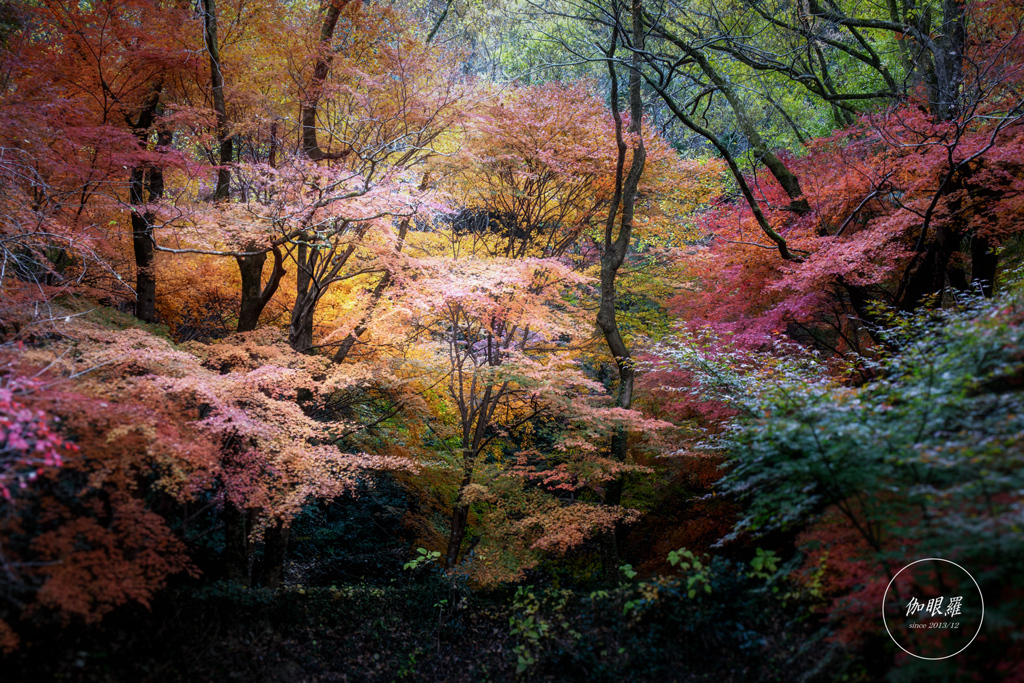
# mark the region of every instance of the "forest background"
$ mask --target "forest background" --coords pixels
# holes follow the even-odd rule
[[[32,0],[0,3],[0,636],[4,680],[827,680],[1023,680],[1024,434],[1024,19],[1014,0],[493,0],[199,0]],[[969,567],[986,599],[985,625],[968,650],[942,662],[912,658],[886,636],[878,608],[889,580],[908,562],[936,555]]]

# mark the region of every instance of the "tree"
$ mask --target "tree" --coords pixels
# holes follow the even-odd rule
[[[780,331],[838,354],[862,347],[875,320],[871,303],[878,300],[910,311],[938,293],[971,289],[973,281],[991,295],[998,267],[997,244],[1017,232],[1014,224],[1017,170],[1009,160],[1018,144],[1014,131],[1021,114],[1019,94],[1014,94],[1020,71],[1005,60],[1020,49],[1021,26],[994,7],[973,7],[977,39],[966,39],[967,67],[962,73],[956,115],[936,120],[933,109],[914,92],[905,94],[910,101],[863,117],[854,126],[808,144],[806,157],[785,157],[785,164],[802,178],[815,178],[802,186],[815,211],[798,218],[786,208],[792,197],[777,177],[746,173],[736,164],[733,168],[747,207],[724,204],[697,220],[708,233],[716,262],[701,248],[687,259],[703,283],[700,295],[682,294],[678,311],[739,331]],[[790,265],[773,262],[769,249],[785,249],[792,256]],[[693,109],[681,109],[681,114],[693,118]]]
[[[227,112],[224,94],[224,73],[217,32],[217,8],[215,0],[204,0],[202,10],[204,26],[204,38],[210,61],[211,98],[216,118],[216,128],[219,150],[219,161],[216,188],[212,197],[216,200],[228,200],[231,192],[231,173],[229,165],[232,161],[234,147]],[[273,267],[266,285],[262,284],[262,276],[268,252],[258,250],[258,244],[254,241],[243,246],[247,254],[235,256],[241,277],[241,285],[237,332],[251,331],[256,329],[261,314],[278,289],[281,279],[285,273],[282,253],[276,246],[271,250],[274,257]],[[268,161],[271,166],[275,166],[276,126],[271,126],[271,150]]]
[[[466,213],[454,219],[456,229],[448,233],[459,243],[453,244],[452,253],[485,254],[504,258],[549,257],[561,256],[591,230],[594,219],[610,198],[614,162],[607,141],[613,136],[606,106],[587,82],[555,83],[517,87],[490,95],[488,99],[499,101],[481,106],[469,121],[468,143],[447,164],[455,188],[451,191]]]
[[[214,198],[218,200],[228,199],[230,192],[230,169],[226,166],[232,161],[233,151],[233,143],[230,133],[224,94],[224,77],[217,31],[217,11],[216,0],[203,0],[202,11],[204,30],[204,40],[209,57],[210,70],[211,97],[216,117],[216,128],[219,150],[219,167],[217,171],[217,181]]]
[[[163,166],[178,163],[173,154],[167,154],[171,130],[159,123],[166,83],[182,73],[187,38],[182,33],[182,11],[143,0],[139,2],[106,3],[96,6],[74,6],[57,2],[39,4],[26,13],[36,30],[19,30],[4,55],[8,76],[4,110],[14,124],[10,131],[26,127],[34,133],[6,139],[4,148],[21,149],[34,173],[18,180],[32,189],[38,209],[43,207],[66,227],[87,239],[95,240],[110,229],[104,213],[120,207],[129,208],[135,257],[137,315],[146,321],[153,318],[155,293],[150,246],[153,216],[150,206],[163,192]]]
[[[7,385],[23,394],[9,404],[14,418],[5,430],[8,447],[20,454],[30,444],[36,453],[32,486],[14,489],[3,524],[4,560],[17,570],[20,580],[9,588],[14,599],[0,607],[2,619],[17,618],[21,605],[33,605],[94,621],[127,601],[146,604],[171,574],[195,570],[185,543],[210,531],[209,510],[220,509],[226,539],[226,576],[248,582],[250,554],[256,540],[264,538],[267,556],[257,580],[272,586],[279,584],[290,522],[309,498],[334,496],[352,489],[369,468],[412,468],[408,460],[346,453],[335,444],[362,427],[350,421],[309,416],[299,401],[324,402],[329,394],[359,384],[364,378],[322,358],[317,361],[295,353],[276,334],[243,337],[212,346],[193,344],[188,354],[141,330],[111,331],[83,317],[63,326],[69,338],[54,345],[75,344],[74,356],[53,347],[23,355]],[[39,391],[25,378],[24,364],[48,363],[38,375]],[[71,443],[43,423],[43,414],[59,418],[62,429],[74,436]],[[29,475],[20,467],[14,473],[23,479]],[[28,463],[28,454],[14,456]]]
[[[323,15],[319,36],[319,41],[314,50],[312,76],[304,88],[300,114],[300,121],[302,137],[302,151],[310,160],[337,159],[346,157],[352,150],[346,149],[326,154],[320,147],[317,137],[319,124],[317,120],[319,103],[324,94],[325,85],[336,51],[332,44],[336,27],[343,10],[351,5],[358,12],[362,3],[349,0],[331,0],[322,4],[321,10]]]
[[[632,233],[637,192],[646,161],[646,152],[642,132],[643,113],[640,88],[639,57],[635,58],[630,75],[629,95],[630,115],[628,131],[631,137],[632,148],[628,172],[624,176],[627,145],[621,116],[618,110],[618,81],[613,60],[618,40],[617,24],[607,54],[612,87],[611,94],[617,149],[615,186],[608,212],[601,256],[601,296],[597,321],[618,369],[619,381],[615,403],[620,409],[629,410],[632,404],[634,381],[634,370],[630,353],[621,336],[616,319],[616,277],[628,250]],[[602,561],[606,579],[610,579],[618,564],[617,542],[615,532],[605,536]],[[633,0],[631,8],[632,40],[642,50],[644,37],[642,19],[643,6],[640,0]],[[610,448],[612,459],[625,462],[628,445],[628,433],[620,429],[613,435]],[[618,505],[621,499],[622,481],[612,481],[604,498],[607,504]]]
[[[667,366],[692,373],[694,384],[687,391],[698,400],[720,401],[735,413],[720,416],[725,429],[705,444],[726,453],[724,475],[715,489],[744,503],[738,524],[724,540],[802,530],[809,572],[817,562],[827,563],[832,580],[846,584],[829,605],[833,619],[846,621],[841,631],[856,638],[863,633],[862,619],[874,619],[884,587],[901,567],[924,556],[956,557],[974,567],[999,567],[980,579],[986,596],[1014,592],[1020,554],[1011,528],[1020,497],[1021,457],[1020,441],[1021,335],[1018,287],[988,300],[979,295],[963,298],[958,307],[907,314],[888,312],[882,337],[892,351],[882,357],[855,360],[876,370],[875,380],[854,387],[822,357],[781,339],[759,351],[744,350],[707,331],[683,334],[657,348]],[[970,669],[997,668],[993,662],[979,661],[964,665]],[[834,558],[818,541],[831,539]],[[992,640],[1012,636],[1006,630]]]
[[[429,359],[444,385],[454,413],[450,431],[439,426],[441,438],[451,442],[461,473],[444,563],[448,569],[458,564],[469,523],[471,504],[488,490],[479,483],[480,471],[499,446],[515,448],[513,435],[530,424],[546,420],[567,421],[597,435],[622,425],[655,428],[661,423],[645,422],[639,414],[621,408],[601,407],[602,387],[586,377],[577,366],[571,340],[583,331],[570,313],[557,310],[566,306],[561,299],[564,288],[579,279],[554,259],[462,259],[455,261],[446,258],[418,262],[421,274],[406,284],[401,306],[409,312],[411,325],[432,340]],[[601,458],[587,441],[572,437],[556,448],[573,452],[598,469],[625,467]],[[550,455],[526,469],[547,472],[552,482],[572,481],[571,470],[558,474]],[[604,514],[590,517],[601,528],[622,514],[613,504]],[[592,472],[590,483],[600,483],[603,477]],[[573,504],[565,501],[554,508],[561,511]]]
[[[312,350],[316,307],[332,285],[347,279],[374,274],[384,278],[387,268],[373,260],[382,245],[395,243],[389,217],[411,218],[426,200],[426,187],[415,168],[436,152],[434,146],[457,118],[460,93],[453,66],[445,55],[438,55],[397,27],[401,17],[391,12],[372,15],[353,4],[345,16],[349,28],[343,41],[333,45],[330,60],[315,59],[316,97],[303,105],[303,117],[321,112],[321,127],[327,138],[344,147],[345,155],[326,156],[304,149],[294,155],[281,154],[275,168],[263,163],[234,165],[239,201],[190,220],[202,229],[203,221],[225,217],[251,227],[246,230],[207,230],[195,236],[193,251],[236,256],[242,273],[244,314],[239,323],[245,328],[252,327],[284,274],[284,261],[294,262],[297,288],[291,315],[289,337],[295,349]],[[275,267],[264,287],[261,276],[267,253],[274,253]],[[342,5],[330,9],[336,25]],[[317,127],[303,126],[304,141]]]

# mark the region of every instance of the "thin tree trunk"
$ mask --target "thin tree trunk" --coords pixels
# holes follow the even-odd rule
[[[601,257],[601,296],[597,321],[618,369],[619,379],[616,401],[618,407],[627,409],[631,407],[634,382],[634,369],[629,349],[625,344],[617,324],[615,305],[615,289],[617,274],[628,251],[633,225],[637,192],[646,161],[646,152],[642,135],[642,109],[639,68],[644,41],[642,0],[632,0],[632,44],[634,48],[629,86],[630,122],[628,130],[635,138],[628,174],[623,178],[627,146],[623,135],[621,118],[618,111],[618,82],[611,57],[616,46],[611,47],[608,62],[612,88],[611,97],[618,151],[616,173],[616,185],[605,228],[604,247]],[[602,536],[602,567],[606,580],[612,580],[619,564],[618,543],[619,530],[613,529]],[[610,443],[610,458],[621,463],[626,459],[628,448],[628,435],[622,430],[617,430]],[[623,481],[616,479],[606,488],[605,503],[616,506],[621,499]],[[618,235],[614,234],[618,217]]]
[[[289,329],[289,342],[293,349],[301,353],[309,352],[313,345],[313,322],[316,300],[316,293],[307,289],[306,291],[300,290],[297,294],[296,301],[293,307]]]
[[[445,563],[445,567],[450,569],[458,563],[459,554],[466,534],[468,523],[469,509],[469,505],[457,505],[453,511],[450,536],[446,552]]]
[[[306,156],[312,160],[342,158],[348,154],[347,150],[339,153],[329,154],[322,151],[318,143],[317,132],[317,115],[319,102],[324,92],[324,86],[333,58],[331,44],[336,26],[342,10],[353,0],[331,0],[322,22],[317,56],[314,65],[313,77],[307,85],[300,109],[301,147]]]
[[[391,283],[391,272],[386,272],[378,282],[371,294],[367,309],[356,326],[342,342],[332,360],[337,363],[343,363],[357,342],[359,337],[366,332],[370,318],[384,292]],[[411,219],[407,218],[401,222],[396,249],[396,253],[401,252],[410,226]]]
[[[152,268],[155,250],[152,240],[152,225],[153,213],[144,211],[142,213],[133,209],[131,215],[131,222],[136,271],[136,303],[135,314],[138,319],[148,323],[155,322],[155,313],[156,280]],[[132,170],[131,189],[131,204],[143,204],[142,198],[145,168],[137,168]]]
[[[261,585],[268,588],[277,588],[281,586],[284,578],[284,564],[286,560],[289,537],[289,527],[280,519],[275,519],[265,532],[264,543],[264,559]]]
[[[219,50],[217,31],[216,0],[202,0],[206,47],[209,52],[211,76],[211,94],[216,115],[220,165],[217,174],[217,184],[214,197],[219,200],[228,199],[230,192],[230,171],[229,167],[233,154],[233,140],[230,134],[224,96],[224,81]]]
[[[461,551],[461,548],[467,532],[470,507],[463,502],[464,494],[472,482],[472,475],[475,464],[477,451],[474,447],[463,448],[463,458],[464,476],[459,488],[452,514],[449,540],[445,556],[445,568],[450,569],[457,565]],[[477,422],[478,428],[483,414],[487,411],[482,410]],[[485,399],[489,400],[490,388],[485,392]],[[479,427],[476,431],[480,432],[482,438],[482,431]],[[486,407],[486,400],[481,406]]]
[[[293,349],[301,353],[309,352],[313,346],[313,324],[312,307],[309,307],[309,313],[302,316],[294,322],[290,329],[290,342]]]
[[[152,233],[154,214],[144,209],[140,212],[136,207],[146,204],[146,181],[149,176],[149,201],[154,200],[152,176],[154,169],[145,164],[141,164],[134,167],[131,172],[129,187],[129,203],[133,206],[130,217],[136,270],[136,303],[135,314],[137,318],[145,322],[153,322],[155,318],[156,281],[152,268],[155,251]],[[144,151],[148,144],[149,135],[158,111],[162,89],[162,83],[157,83],[137,119],[132,126],[140,148]],[[157,179],[159,194],[163,191],[162,173]]]
[[[267,252],[249,257],[236,257],[242,282],[240,307],[237,331],[242,332],[256,330],[259,319],[266,306],[275,294],[286,271],[283,266],[283,256],[279,247],[274,247],[272,251],[274,258],[274,267],[265,286],[262,282],[263,270],[267,257]],[[278,126],[275,121],[270,128],[270,143],[268,163],[272,167],[276,167],[278,142],[277,132]],[[246,251],[256,251],[258,248],[256,244],[248,244]]]
[[[224,504],[223,516],[225,539],[225,547],[223,557],[224,570],[226,578],[230,581],[249,586],[248,551],[248,532],[246,522],[246,515],[231,502],[226,500]]]
[[[425,41],[428,44],[432,42],[448,15],[453,4],[454,0],[447,0],[446,5],[444,9],[429,33]]]
[[[293,349],[303,353],[312,347],[312,338],[313,316],[317,296],[316,285],[314,275],[317,264],[318,250],[314,247],[310,247],[306,242],[308,236],[302,235],[296,250],[296,296],[292,310],[289,328],[289,342]]]
[[[485,441],[486,429],[502,392],[501,388],[495,395],[494,386],[487,385],[477,405],[470,410],[475,412],[475,423],[472,418],[473,412],[462,413],[469,418],[463,420],[462,447],[464,476],[459,489],[452,514],[451,531],[445,559],[445,566],[448,570],[457,564],[468,526],[469,506],[464,503],[464,494],[471,483],[476,460]],[[460,410],[466,410],[466,406],[460,406]]]
[[[918,264],[909,276],[899,306],[906,311],[915,310],[928,295],[935,294],[942,291],[946,284],[947,270],[951,258],[958,246],[962,235],[956,234],[947,226],[938,226],[934,233],[934,239],[924,246],[923,252],[919,252]]]
[[[932,49],[932,65],[933,71],[929,91],[929,96],[932,113],[936,119],[945,121],[953,119],[960,111],[959,98],[962,81],[963,56],[966,40],[966,26],[967,16],[965,3],[961,0],[942,0],[943,23],[935,41],[938,49]]]
[[[137,302],[136,307],[136,317],[146,322],[155,322],[156,279],[153,270],[155,255],[155,246],[153,232],[155,214],[149,210],[144,210],[141,214],[134,209],[132,213],[133,245],[137,272],[136,285]],[[148,202],[153,202],[162,198],[164,191],[163,171],[159,166],[155,165],[145,169],[137,168],[133,170],[132,177],[131,199],[133,204],[139,204],[143,188],[148,195]],[[158,134],[157,150],[165,149],[171,142],[171,132],[162,129]],[[145,176],[146,181],[144,188],[142,180]]]
[[[216,0],[203,0],[203,11],[206,45],[210,60],[212,100],[216,114],[219,145],[219,167],[217,173],[217,184],[214,196],[215,200],[227,200],[230,196],[230,164],[232,160],[234,146],[227,115],[224,94],[224,81],[217,30]],[[263,267],[267,257],[266,253],[249,257],[236,257],[242,282],[241,299],[237,331],[242,332],[255,330],[261,313],[277,289],[284,272],[280,252],[275,248],[275,265],[265,290],[262,286]],[[276,162],[276,123],[271,125],[271,166]],[[255,250],[255,245],[248,245],[247,251]]]
[[[270,144],[268,158],[268,165],[273,168],[276,168],[277,164],[278,134],[278,125],[276,121],[270,125]]]
[[[262,308],[259,305],[262,288],[262,273],[268,254],[264,252],[253,256],[235,256],[241,277],[241,300],[237,328],[237,332],[255,331]]]

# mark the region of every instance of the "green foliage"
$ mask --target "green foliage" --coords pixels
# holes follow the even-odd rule
[[[364,478],[353,493],[327,501],[320,501],[306,505],[292,525],[289,553],[298,571],[301,567],[301,583],[312,586],[325,586],[355,580],[376,586],[402,575],[402,564],[408,559],[409,547],[414,539],[405,525],[405,516],[418,508],[409,490],[392,475],[379,473]]]
[[[551,637],[554,622],[569,636],[575,641],[580,638],[581,634],[571,629],[564,617],[564,612],[569,599],[573,594],[566,590],[549,590],[539,595],[527,587],[520,587],[514,596],[512,614],[509,618],[509,632],[511,636],[518,636],[519,643],[512,649],[517,659],[516,673],[521,675],[536,663],[544,644],[545,639]]]
[[[714,347],[691,342],[673,352],[681,367],[695,373],[702,395],[723,402],[737,413],[722,434],[705,443],[727,453],[727,472],[717,488],[745,504],[729,540],[829,526],[850,530],[859,549],[848,560],[864,563],[860,572],[859,587],[866,590],[912,560],[927,557],[954,558],[972,567],[990,608],[985,615],[992,623],[990,656],[974,646],[973,657],[1007,656],[997,643],[1010,635],[1024,610],[1019,597],[1024,556],[1020,510],[1024,485],[1024,299],[1012,291],[988,300],[965,296],[955,308],[925,310],[912,314],[876,310],[887,326],[875,332],[890,350],[880,357],[855,359],[858,374],[874,378],[858,386],[840,377],[819,358],[781,342],[767,352],[751,353],[721,344]],[[778,558],[760,549],[751,564],[750,576],[768,580],[778,569]],[[811,598],[822,595],[821,567],[811,570],[807,590]]]
[[[927,311],[914,315],[891,314],[889,327],[879,333],[896,352],[880,360],[859,358],[862,371],[875,373],[877,379],[859,387],[845,385],[823,361],[780,341],[769,353],[755,354],[730,348],[720,340],[714,352],[693,342],[672,351],[675,361],[698,376],[702,395],[722,401],[741,414],[723,435],[706,443],[730,453],[730,468],[720,487],[748,503],[733,538],[744,532],[763,533],[807,523],[829,505],[838,505],[843,514],[866,522],[870,527],[908,524],[916,529],[921,506],[933,511],[931,536],[941,540],[951,531],[970,541],[962,516],[945,514],[1021,487],[1023,456],[1019,436],[1024,426],[1024,404],[1020,391],[1024,338],[1020,323],[1022,304],[1018,298],[1005,297],[992,301],[968,299],[959,309]],[[997,505],[977,511],[995,525],[992,531],[1011,531],[1011,506]],[[871,495],[888,491],[898,495]]]
[[[160,681],[211,681],[307,680],[317,676],[350,676],[357,670],[359,680],[388,682],[397,679],[422,680],[453,656],[467,663],[446,680],[476,681],[485,679],[485,670],[499,680],[511,676],[513,668],[505,652],[489,651],[497,633],[506,638],[504,614],[493,601],[471,595],[464,582],[448,579],[431,572],[379,586],[353,583],[324,587],[293,585],[281,590],[245,588],[236,583],[223,581],[187,582],[163,593],[148,609],[128,607],[112,614],[102,630],[71,623],[60,640],[46,637],[53,624],[38,619],[26,627],[26,647],[3,662],[5,683],[31,683],[42,680],[115,681],[144,680],[158,669]],[[475,650],[483,643],[485,652]]]
[[[1013,3],[983,3],[964,17],[971,37],[946,51],[970,66],[950,84],[964,102],[950,123],[932,111],[899,134],[871,114],[888,102],[928,108],[909,88],[943,75],[935,64],[951,34],[916,11],[842,0],[825,4],[696,0],[648,7],[645,19],[596,3],[412,0],[409,11],[344,2],[221,7],[226,69],[182,3],[13,3],[0,0],[0,58],[4,66],[0,184],[0,342],[44,381],[73,387],[52,401],[68,407],[75,380],[128,358],[63,427],[76,444],[93,445],[79,469],[32,473],[0,540],[2,572],[27,577],[0,589],[0,650],[24,629],[25,648],[0,668],[20,680],[305,680],[309,679],[808,680],[853,676],[858,665],[834,668],[841,638],[866,626],[837,630],[845,605],[865,596],[907,559],[936,554],[970,563],[991,603],[987,630],[967,657],[997,662],[978,677],[995,680],[1024,615],[1024,300],[1019,292],[913,314],[866,308],[884,348],[833,362],[781,338],[754,351],[707,332],[684,334],[660,346],[695,401],[674,408],[684,426],[669,436],[650,434],[663,426],[611,406],[613,359],[594,353],[591,269],[597,267],[613,175],[598,162],[616,146],[603,100],[606,68],[642,76],[647,151],[629,256],[614,293],[616,323],[629,347],[670,336],[675,297],[701,299],[702,319],[729,324],[773,300],[773,329],[801,327],[826,301],[844,321],[858,290],[889,285],[860,270],[900,271],[915,240],[918,274],[940,247],[978,256],[998,242],[997,291],[1019,279],[1021,167],[1006,139],[1019,140],[1018,117],[1019,82],[1003,68],[1021,57]],[[499,234],[571,235],[542,278],[539,260],[470,262],[460,249],[487,251],[492,217],[450,244],[439,228],[461,164],[478,168],[468,187],[508,171],[510,204],[533,204]],[[230,249],[283,247],[288,275],[258,334],[218,344],[153,344],[153,337],[224,336],[238,301]],[[744,183],[744,172],[773,229],[795,245],[786,263],[751,257],[745,214],[720,210]],[[111,587],[103,629],[86,630],[24,596],[49,590],[49,606],[75,602],[97,585]],[[563,121],[495,83],[592,77],[567,89]],[[589,591],[598,560],[592,537],[614,529],[626,534],[618,586]],[[87,300],[131,302],[147,320],[146,289],[123,282],[134,249],[139,283],[159,278],[161,327]],[[714,450],[727,464],[717,485],[718,456],[675,478],[643,463],[699,432],[677,462]],[[899,206],[883,250],[851,248],[847,270],[822,267],[821,245],[868,244],[886,211]],[[695,491],[739,502],[732,561],[703,554],[734,514],[692,500]],[[805,183],[788,206],[762,169],[772,149]],[[817,173],[828,160],[879,170],[840,188]],[[229,93],[214,130],[203,93],[211,92],[197,44],[209,47],[214,96]],[[195,201],[214,175],[231,173],[236,194],[225,201]],[[266,562],[285,577],[279,591],[221,581],[224,574],[258,585]],[[839,327],[794,333],[844,353]],[[576,119],[592,123],[571,146],[546,145]],[[239,144],[237,162],[213,168],[214,142]],[[921,194],[947,162],[950,170],[924,215]],[[322,354],[351,335],[360,345],[333,364]],[[397,29],[409,21],[438,38],[429,48]],[[880,676],[896,654],[888,642],[869,653]],[[468,525],[448,555],[462,561],[446,573],[438,547]],[[744,306],[707,304],[715,290],[736,291]],[[311,154],[303,134],[320,127],[327,154]],[[143,257],[151,242],[195,257]],[[622,19],[617,52],[605,58],[611,20]],[[294,353],[282,354],[270,332],[287,327]],[[537,177],[579,189],[534,194]],[[383,476],[357,471],[364,467],[404,467],[409,458],[419,466]],[[643,50],[630,40],[629,22],[648,24]],[[927,0],[923,11],[936,18],[960,5]],[[865,114],[863,127],[808,145]],[[721,272],[762,274],[718,280],[706,276],[709,261]],[[145,565],[153,569],[144,591],[130,592]],[[639,381],[633,409],[655,401]],[[736,171],[709,157],[711,138]],[[486,209],[502,193],[475,189]],[[680,165],[668,147],[704,161]],[[812,205],[787,216],[804,190]],[[46,577],[60,570],[68,579],[60,591]],[[51,533],[62,514],[77,525]],[[589,356],[601,372],[580,372]]]
[[[712,591],[707,568],[696,555],[684,548],[669,553],[668,560],[673,567],[677,567],[686,579],[687,596],[692,599],[696,597],[697,590],[701,588],[708,593]]]
[[[779,563],[779,559],[775,552],[770,550],[766,551],[759,547],[756,550],[756,556],[750,561],[751,569],[749,575],[753,578],[768,580],[772,578],[778,569]]]
[[[408,570],[415,570],[422,566],[430,565],[438,561],[441,557],[441,553],[437,551],[429,551],[424,548],[417,548],[418,556],[403,565],[403,569]]]
[[[519,588],[513,601],[510,635],[514,638],[519,674],[534,681],[552,676],[560,680],[719,680],[733,677],[749,680],[789,680],[812,671],[817,662],[830,656],[831,646],[820,642],[808,623],[801,621],[806,614],[798,601],[784,605],[777,597],[763,590],[763,580],[751,578],[743,565],[717,557],[708,560],[683,549],[673,552],[681,576],[658,576],[637,582],[622,582],[618,587],[587,592],[531,586]]]

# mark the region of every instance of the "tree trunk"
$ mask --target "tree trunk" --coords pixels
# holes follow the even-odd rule
[[[132,236],[136,270],[136,303],[135,314],[138,319],[148,323],[155,322],[155,313],[156,280],[152,268],[155,251],[152,235],[152,227],[153,213],[146,211],[140,212],[133,209],[131,215]],[[143,204],[141,196],[145,169],[137,168],[132,171],[131,188],[131,204]]]
[[[357,342],[359,337],[364,334],[372,314],[384,292],[391,282],[391,272],[386,272],[378,282],[371,294],[366,311],[357,325],[342,342],[332,360],[337,363],[343,363]],[[406,218],[401,221],[395,252],[401,252],[410,226],[410,219]]]
[[[323,93],[323,85],[327,77],[333,57],[331,42],[341,12],[352,0],[331,0],[322,22],[317,56],[314,65],[313,77],[307,87],[300,108],[301,146],[304,153],[312,160],[344,157],[348,152],[329,154],[324,153],[319,146],[317,136],[317,115],[319,101]]]
[[[153,224],[156,216],[152,211],[144,210],[141,214],[133,209],[131,217],[133,236],[133,245],[136,267],[136,317],[148,323],[154,322],[155,318],[156,279],[153,270],[155,254],[155,246],[153,234]],[[164,183],[162,169],[154,165],[147,169],[137,168],[133,170],[130,191],[132,204],[141,204],[141,198],[144,190],[148,191],[148,201],[153,202],[162,198],[164,191]],[[171,133],[162,129],[158,134],[157,150],[165,148],[171,144]],[[142,178],[147,179],[144,186]]]
[[[136,303],[135,314],[138,319],[151,324],[155,319],[156,280],[152,268],[155,251],[152,233],[154,214],[144,209],[140,212],[136,207],[145,205],[148,176],[149,202],[163,195],[163,183],[162,172],[157,168],[140,163],[131,170],[129,188],[129,203],[133,206],[130,217],[136,270]],[[159,106],[163,83],[157,83],[132,127],[140,148],[145,151],[149,137]],[[169,133],[163,131],[158,134],[158,148],[163,142],[170,143]]]
[[[230,581],[249,586],[248,549],[248,531],[246,523],[246,515],[227,499],[224,504],[223,517],[225,540],[225,547],[223,557],[224,570],[226,578]]]
[[[614,63],[609,60],[612,89],[612,107],[615,120],[617,149],[616,186],[605,227],[604,248],[601,257],[601,296],[597,321],[618,369],[619,379],[616,401],[618,407],[627,409],[631,407],[634,382],[634,370],[629,349],[625,344],[617,325],[615,306],[615,289],[617,273],[627,254],[631,236],[638,188],[646,160],[646,151],[642,136],[642,115],[640,63],[644,40],[642,0],[632,0],[632,43],[635,49],[629,83],[630,123],[628,131],[636,136],[628,173],[623,180],[623,173],[627,148],[622,132],[622,122],[618,110],[618,89]],[[602,536],[602,568],[606,580],[611,581],[619,566],[617,529],[613,529]],[[628,447],[628,436],[624,430],[616,430],[611,440],[609,457],[618,462],[626,461]],[[606,486],[605,504],[617,505],[621,498],[623,483],[619,477]],[[618,235],[614,234],[618,217]]]
[[[344,362],[357,342],[359,337],[366,332],[369,315],[367,314],[348,336],[344,339],[333,357],[333,361],[340,364]],[[381,281],[390,280],[386,274]],[[376,302],[371,300],[371,310],[372,304]]]
[[[223,91],[224,83],[217,33],[216,0],[202,0],[206,47],[209,53],[211,74],[211,94],[216,115],[220,165],[217,174],[217,184],[214,196],[217,200],[227,199],[230,194],[230,170],[228,166],[233,157],[233,140],[230,134]]]
[[[952,255],[959,245],[961,234],[956,234],[947,226],[939,226],[935,231],[935,239],[926,244],[918,256],[918,264],[910,274],[900,302],[900,307],[907,312],[917,308],[928,295],[935,294],[942,291],[946,285],[947,269]]]
[[[463,448],[463,457],[464,477],[460,485],[452,514],[450,535],[445,557],[445,569],[452,569],[458,562],[462,544],[468,528],[469,506],[462,501],[466,490],[472,482],[472,475],[477,453],[475,447]],[[477,428],[473,431],[482,438],[483,430],[480,426],[480,421],[486,413],[485,406],[478,415]],[[488,387],[481,405],[486,406],[490,396],[491,391]],[[482,439],[473,439],[477,444]],[[468,442],[464,439],[464,444]]]
[[[289,327],[289,342],[294,350],[303,353],[310,351],[313,346],[313,316],[315,309],[315,294],[311,292],[305,292],[297,295],[291,318],[291,323]]]
[[[963,57],[966,41],[966,8],[962,0],[942,0],[943,23],[938,35],[934,40],[936,44],[931,51],[931,64],[932,72],[928,80],[931,112],[936,119],[945,121],[955,118],[960,111],[959,99],[962,82]]]
[[[465,492],[472,482],[473,469],[480,450],[486,441],[485,437],[488,424],[504,389],[495,392],[493,386],[488,385],[484,390],[479,402],[467,412],[464,404],[459,406],[463,416],[462,447],[464,475],[455,502],[452,516],[451,531],[445,559],[445,566],[448,570],[457,564],[467,529],[469,512],[469,507],[464,501]]]
[[[279,588],[282,584],[284,576],[284,564],[286,560],[289,535],[289,528],[281,519],[275,519],[271,525],[266,529],[264,539],[264,558],[261,584],[268,588]]]
[[[296,276],[296,295],[292,310],[289,332],[289,342],[295,350],[303,353],[311,351],[313,346],[313,323],[316,306],[331,284],[339,280],[339,274],[357,248],[358,241],[364,237],[371,224],[367,222],[356,224],[352,231],[348,232],[352,224],[347,220],[326,239],[336,242],[332,245],[312,246],[315,235],[307,234],[298,237],[294,257],[297,269]],[[336,243],[347,231],[351,241],[346,245]]]
[[[317,298],[317,286],[314,275],[316,269],[319,252],[317,248],[308,246],[306,242],[309,236],[300,236],[300,241],[296,250],[296,296],[292,310],[289,328],[289,342],[293,349],[300,352],[307,352],[312,346],[313,317]]]
[[[445,568],[449,569],[455,566],[458,562],[460,550],[465,537],[468,523],[469,509],[469,505],[457,505],[453,511],[450,535],[445,560]]]
[[[262,275],[267,256],[266,252],[252,256],[236,257],[242,281],[241,301],[237,331],[242,332],[255,330],[261,314],[277,290],[284,274],[283,259],[280,249],[275,247],[273,251],[274,257],[274,267],[265,287],[262,283]],[[245,250],[256,251],[255,245],[251,245]]]
[[[278,134],[278,125],[276,121],[270,125],[270,144],[268,156],[268,165],[273,168],[276,168],[277,164]]]
[[[241,289],[241,301],[237,328],[238,332],[252,331],[256,329],[262,308],[260,304],[262,289],[262,278],[263,268],[267,258],[267,252],[252,256],[239,256],[235,258],[240,272],[242,284]]]
[[[216,114],[219,145],[219,167],[217,173],[217,182],[214,199],[223,200],[230,198],[230,164],[233,153],[233,141],[227,116],[224,94],[224,80],[217,31],[216,0],[203,0],[205,39],[210,59],[212,100]],[[241,299],[237,331],[242,332],[255,330],[262,312],[276,290],[284,273],[280,251],[275,249],[275,266],[266,288],[262,287],[263,267],[267,257],[266,253],[254,256],[236,257],[242,281]],[[273,167],[276,160],[276,123],[271,126],[271,141],[270,162]],[[256,246],[250,244],[245,251],[256,251]]]

